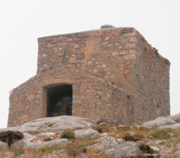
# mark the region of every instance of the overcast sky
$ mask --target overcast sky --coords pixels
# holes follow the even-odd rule
[[[180,0],[0,0],[0,76],[0,127],[3,128],[7,126],[8,111],[9,105],[9,91],[21,84],[36,74],[37,64],[37,53],[38,51],[37,38],[45,36],[52,35],[98,29],[104,24],[110,24],[116,27],[133,27],[137,29],[153,47],[157,48],[160,54],[171,62],[170,75],[170,87],[171,109],[171,114],[175,114],[180,112],[180,69],[180,54],[179,50],[180,42]]]

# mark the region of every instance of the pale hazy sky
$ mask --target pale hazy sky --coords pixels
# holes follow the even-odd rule
[[[37,38],[50,35],[76,32],[97,29],[104,24],[110,24],[116,27],[133,27],[137,29],[153,47],[157,48],[160,54],[164,57],[170,60],[171,64],[170,75],[170,82],[171,114],[175,114],[180,112],[180,69],[180,54],[179,50],[180,42],[180,0],[0,0],[0,76],[0,128],[6,127],[7,123],[9,103],[9,91],[21,84],[36,74],[37,64],[37,50],[38,52]]]

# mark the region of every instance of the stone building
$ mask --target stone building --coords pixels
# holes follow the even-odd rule
[[[43,37],[38,39],[39,48],[38,49],[38,66],[36,75],[10,92],[10,101],[8,127],[19,125],[31,120],[44,117],[50,117],[64,115],[70,115],[91,118],[98,122],[103,121],[116,124],[138,124],[162,116],[167,116],[170,114],[169,87],[169,74],[170,62],[159,54],[157,49],[153,48],[137,30],[133,28],[112,28],[103,29],[76,33]]]

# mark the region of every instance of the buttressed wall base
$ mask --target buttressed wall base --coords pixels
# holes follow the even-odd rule
[[[38,39],[39,46],[37,75],[33,77],[18,87],[12,90],[10,96],[10,105],[9,112],[8,127],[19,125],[31,120],[44,117],[51,117],[65,115],[79,116],[93,119],[98,122],[103,121],[115,124],[141,124],[142,122],[154,119],[160,116],[167,116],[170,114],[169,91],[169,74],[170,62],[161,56],[156,49],[151,47],[140,33],[133,28],[109,28],[105,29],[76,33],[43,37]]]

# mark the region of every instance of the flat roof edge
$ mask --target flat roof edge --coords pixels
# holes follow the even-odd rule
[[[38,42],[42,42],[49,41],[53,40],[53,38],[57,38],[61,36],[66,36],[75,35],[78,34],[76,35],[81,34],[90,34],[96,32],[110,31],[113,30],[111,31],[116,30],[121,30],[128,29],[126,30],[130,29],[134,30],[132,31],[137,30],[135,28],[131,27],[120,27],[118,28],[110,28],[102,29],[90,30],[78,32],[66,33],[65,34],[53,35],[41,37],[38,38]]]

